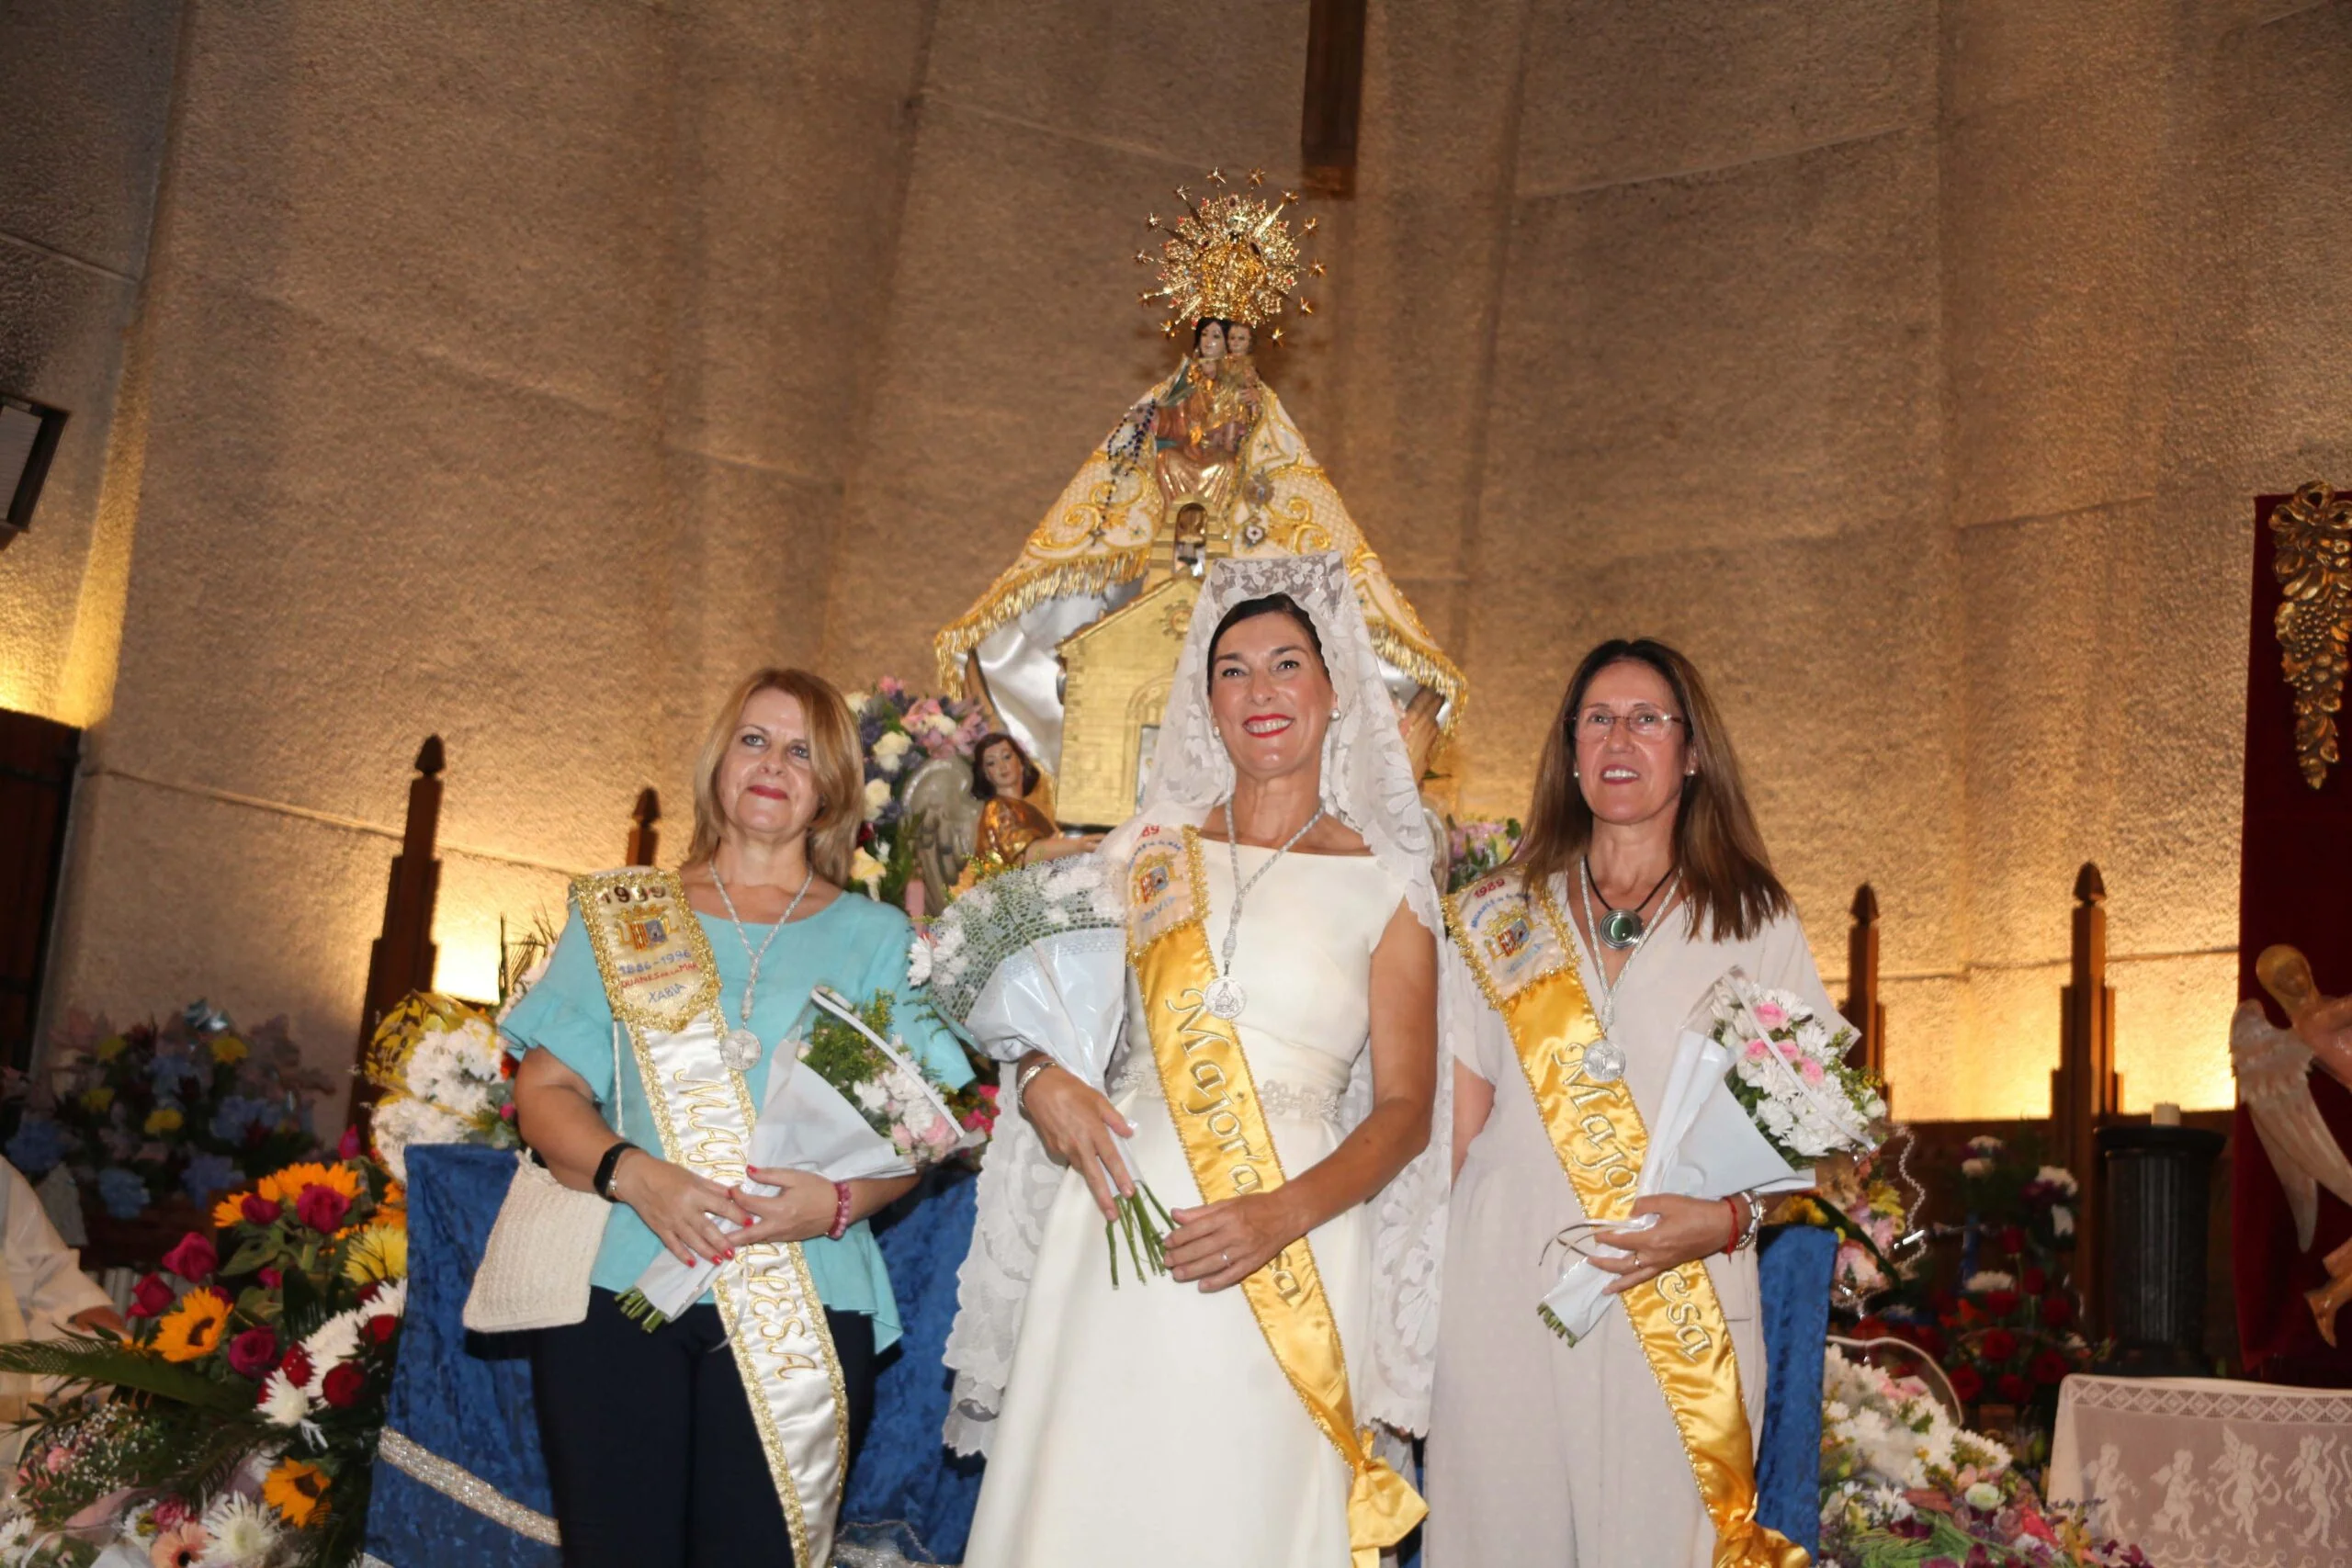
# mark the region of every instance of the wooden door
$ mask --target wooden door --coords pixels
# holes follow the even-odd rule
[[[30,1065],[40,1003],[40,990],[56,906],[81,730],[49,720],[0,709],[0,1064],[21,1069]]]

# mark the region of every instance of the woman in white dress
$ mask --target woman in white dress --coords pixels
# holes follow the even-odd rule
[[[1429,1568],[1802,1565],[1804,1551],[1753,1522],[1753,1416],[1761,1418],[1764,1365],[1752,1241],[1761,1202],[1655,1196],[1631,1205],[1658,1219],[1594,1261],[1618,1277],[1598,1328],[1572,1345],[1545,1326],[1535,1310],[1563,1269],[1562,1237],[1589,1218],[1568,1163],[1601,1164],[1594,1148],[1556,1145],[1534,1087],[1570,1093],[1577,1115],[1610,1108],[1594,1092],[1622,1083],[1644,1124],[1657,1114],[1679,1029],[1716,980],[1736,965],[1762,987],[1795,992],[1826,1019],[1833,1016],[1790,899],[1772,872],[1745,797],[1729,738],[1695,669],[1674,649],[1645,640],[1606,642],[1586,657],[1572,678],[1543,753],[1526,838],[1510,867],[1457,896],[1455,963],[1468,962],[1498,1005],[1524,1007],[1513,980],[1574,966],[1590,1024],[1522,1043],[1532,1015],[1481,1006],[1453,1066],[1454,1161],[1435,1404],[1428,1450]],[[1720,1395],[1713,1445],[1688,1440],[1634,1319],[1645,1294],[1729,1342],[1705,1380]],[[1557,1043],[1597,1035],[1618,1049],[1585,1046],[1581,1076],[1546,1077]],[[1711,1303],[1688,1269],[1701,1259]]]
[[[1437,1019],[1439,909],[1428,872],[1430,847],[1380,665],[1337,556],[1214,563],[1174,677],[1146,808],[1102,851],[1127,901],[1127,1004],[1104,1093],[1041,1055],[1024,1057],[990,1159],[948,1360],[959,1372],[950,1442],[989,1460],[966,1558],[967,1568],[1365,1565],[1420,1518],[1420,1500],[1375,1449],[1374,1425],[1410,1433],[1425,1425],[1445,1166]],[[1173,1209],[1165,1277],[1112,1283],[1104,1221],[1137,1179]]]

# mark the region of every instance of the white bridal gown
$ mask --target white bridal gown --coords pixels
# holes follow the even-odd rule
[[[1123,1253],[1120,1287],[1110,1283],[1103,1221],[1080,1177],[1063,1175],[1044,1235],[967,1553],[966,1568],[1345,1568],[1350,1559],[1346,1508],[1351,1472],[1284,1379],[1238,1287],[1210,1293],[1161,1276],[1138,1284]],[[1339,1101],[1367,1041],[1370,958],[1405,892],[1372,858],[1290,853],[1249,892],[1232,971],[1248,996],[1237,1025],[1285,1174],[1293,1179],[1339,1145]],[[1126,1146],[1132,1166],[1170,1210],[1196,1205],[1200,1198],[1155,1074],[1131,986],[1126,1062],[1114,1078],[1112,1100],[1137,1131]],[[1359,1403],[1374,1300],[1371,1217],[1359,1206],[1310,1233],[1310,1245],[1338,1323]],[[1220,951],[1234,889],[1227,846],[1204,842],[1211,951]],[[1242,847],[1245,879],[1273,852]]]

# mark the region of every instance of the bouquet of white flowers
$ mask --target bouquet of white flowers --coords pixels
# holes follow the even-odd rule
[[[929,944],[918,938],[910,973],[926,978],[933,1004],[942,1015],[963,1025],[979,1048],[1008,1063],[1037,1049],[1096,1089],[1102,1089],[1125,1025],[1126,978],[1125,913],[1114,871],[1098,853],[1059,858],[995,875],[956,900],[934,924]],[[1138,1276],[1166,1270],[1160,1248],[1168,1213],[1138,1178],[1134,1194],[1118,1200],[1116,1218],[1106,1224],[1114,1284],[1122,1235]]]
[[[1802,1190],[1813,1185],[1812,1160],[1839,1150],[1866,1150],[1878,1143],[1886,1104],[1865,1076],[1841,1061],[1855,1033],[1841,1019],[1824,1020],[1791,993],[1763,989],[1735,966],[1713,986],[1683,1026],[1634,1196],[1668,1194],[1713,1199],[1737,1193]],[[1609,1275],[1580,1256],[1573,1260],[1537,1310],[1548,1326],[1572,1344],[1591,1332],[1608,1303]],[[1599,1237],[1649,1226],[1646,1218],[1592,1226]]]
[[[835,1182],[910,1175],[985,1140],[985,1133],[964,1126],[948,1089],[931,1081],[904,1043],[888,1036],[893,1004],[888,993],[877,993],[861,1008],[821,985],[815,988],[793,1036],[777,1045],[763,1111],[750,1135],[748,1164],[765,1168],[808,1171]],[[664,1252],[650,1264],[620,1304],[649,1329],[675,1317],[699,1299],[721,1267],[709,1259],[690,1267]],[[747,1179],[741,1190],[752,1196],[772,1196],[778,1189]]]

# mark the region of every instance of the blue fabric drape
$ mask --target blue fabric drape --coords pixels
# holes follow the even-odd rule
[[[1820,1460],[1823,1374],[1831,1280],[1839,1238],[1819,1227],[1793,1225],[1769,1228],[1759,1239],[1760,1292],[1768,1368],[1758,1467],[1758,1520],[1816,1555],[1819,1551]]]
[[[463,1145],[428,1145],[411,1149],[409,1304],[388,1409],[388,1426],[524,1506],[545,1515],[552,1508],[532,1401],[526,1336],[469,1336],[461,1325],[464,1302],[514,1168],[513,1153]],[[954,1460],[941,1443],[950,1383],[941,1358],[956,1308],[956,1276],[968,1245],[975,1213],[973,1176],[960,1169],[938,1173],[876,1224],[878,1239],[897,1288],[905,1336],[881,1365],[872,1427],[853,1468],[842,1517],[843,1540],[864,1543],[889,1540],[912,1560],[956,1562],[962,1554],[978,1494],[979,1464]],[[390,1568],[557,1568],[559,1551],[515,1532],[384,1462],[378,1463],[369,1516],[367,1550]]]
[[[880,1367],[873,1423],[853,1466],[842,1510],[842,1538],[859,1543],[888,1538],[912,1561],[955,1563],[963,1556],[978,1493],[981,1461],[957,1459],[945,1450],[941,1434],[949,1405],[951,1378],[941,1359],[956,1308],[956,1276],[970,1244],[976,1209],[974,1174],[960,1168],[940,1171],[876,1222],[876,1234],[897,1292],[904,1336]]]
[[[408,1156],[410,1237],[408,1302],[388,1410],[388,1427],[530,1509],[548,1515],[551,1505],[531,1396],[527,1345],[523,1336],[469,1336],[462,1326],[462,1306],[515,1165],[514,1153],[466,1145],[413,1147]],[[376,1467],[367,1536],[367,1551],[393,1568],[557,1568],[559,1554],[380,1461]]]

